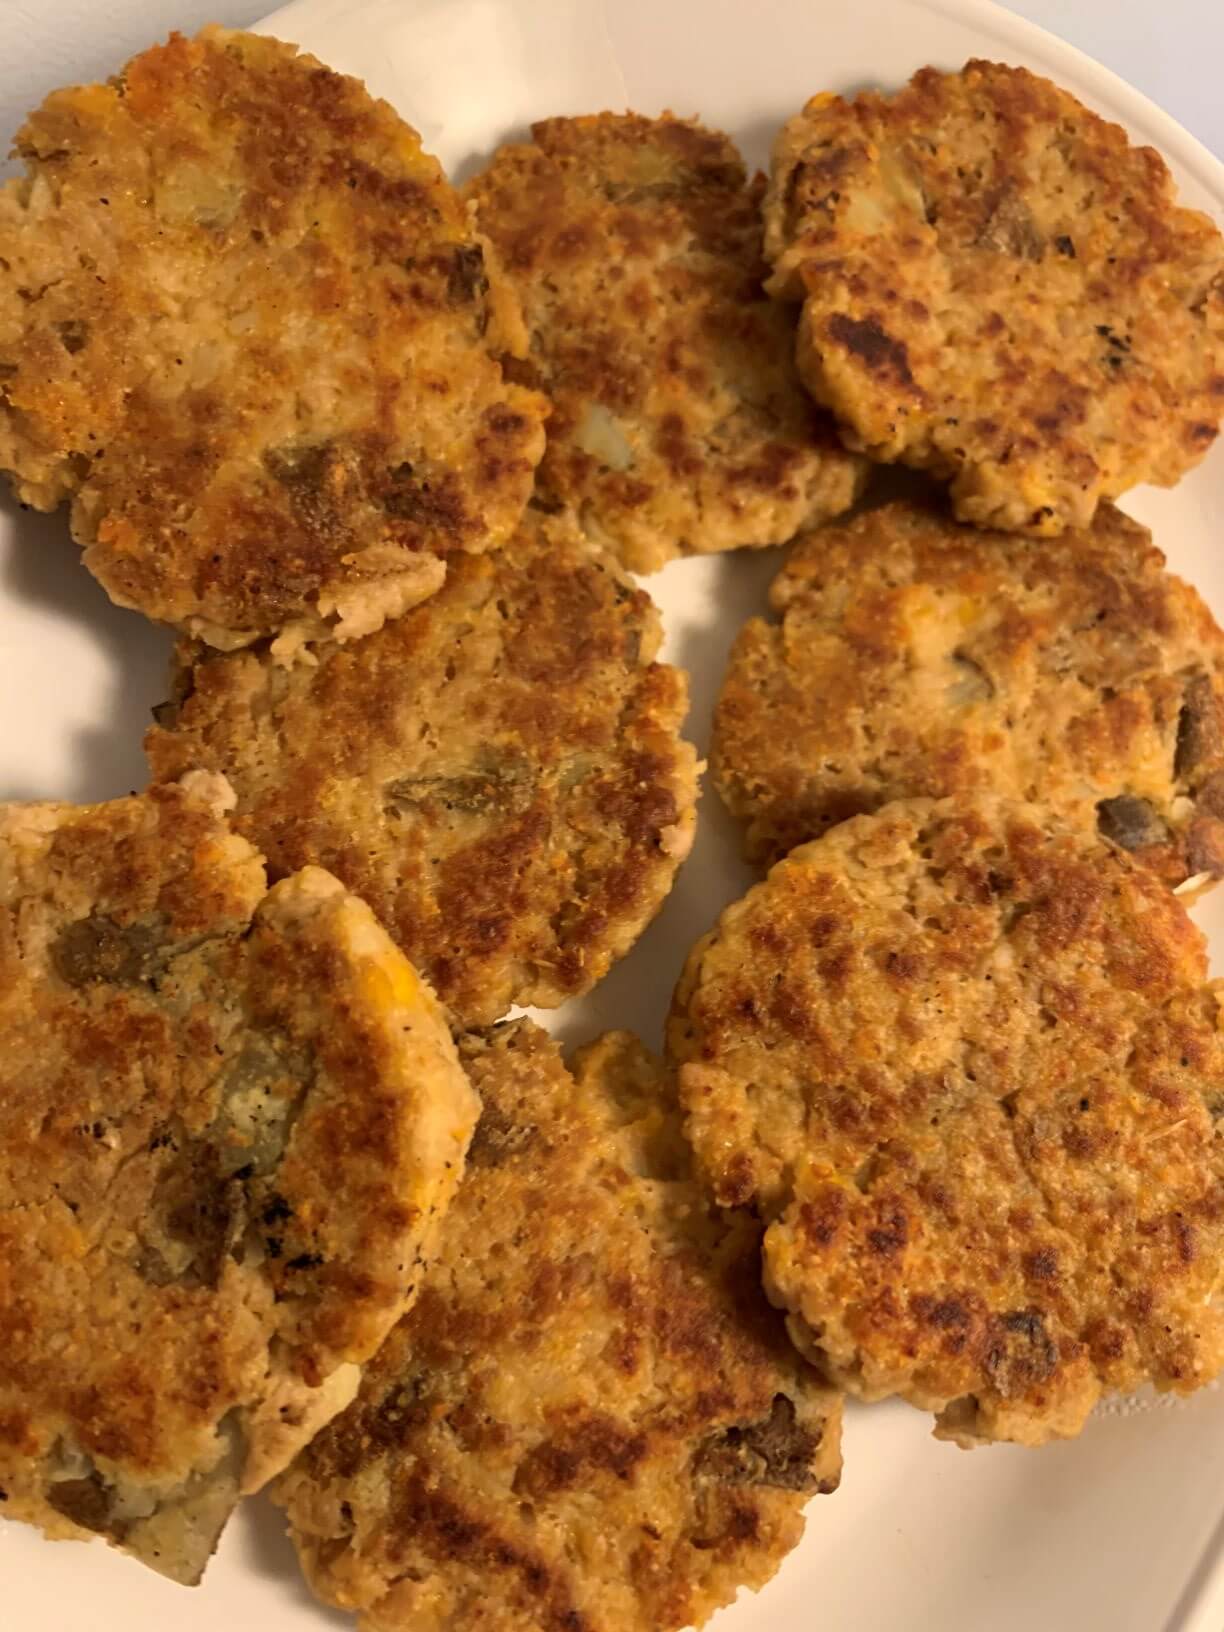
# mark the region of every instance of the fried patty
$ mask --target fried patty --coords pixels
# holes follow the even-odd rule
[[[418,135],[359,85],[278,41],[212,28],[141,53],[111,82],[55,92],[16,138],[27,173],[0,191],[0,458],[22,502],[47,510],[70,498],[72,527],[88,566],[115,601],[228,648],[279,630],[358,636],[434,592],[450,555],[502,543],[520,518],[543,445],[542,400],[504,380],[494,350],[522,348],[521,317],[436,161],[421,150]]]
[[[365,1376],[358,1399],[302,1454],[275,1487],[312,1588],[328,1602],[358,1612],[361,1632],[455,1632],[477,1625],[492,1632],[657,1632],[699,1624],[742,1585],[761,1586],[800,1537],[806,1496],[835,1488],[840,1474],[840,1402],[793,1350],[759,1287],[759,1228],[746,1218],[718,1217],[694,1182],[669,1081],[637,1042],[623,1033],[606,1036],[567,1070],[553,1041],[524,1019],[464,1039],[460,1054],[484,1102],[466,1177],[448,1224],[445,1247],[412,1314],[400,1323]]]
[[[1131,852],[1173,886],[1214,881],[1224,872],[1224,635],[1195,589],[1169,574],[1147,531],[1105,503],[1088,529],[1033,542],[958,526],[939,505],[896,501],[798,542],[770,595],[781,622],[749,621],[736,642],[716,709],[712,759],[716,785],[732,812],[745,824],[749,859],[771,862],[850,815],[872,811],[894,798],[957,796],[987,791],[1048,806],[1061,824],[1099,833]]]
[[[696,786],[695,751],[678,736],[687,698],[683,674],[652,660],[661,640],[658,616],[649,598],[563,521],[531,514],[511,545],[491,555],[456,557],[442,592],[381,631],[343,647],[320,648],[317,663],[282,667],[266,646],[224,656],[190,647],[180,652],[176,696],[146,740],[155,776],[168,780],[197,765],[225,773],[238,793],[237,826],[267,856],[275,875],[318,862],[365,899],[458,1017],[466,1023],[489,1023],[516,1003],[550,1006],[589,988],[632,943],[660,905],[693,839]]]
[[[794,319],[764,295],[759,189],[749,184],[740,155],[727,137],[678,118],[605,115],[545,120],[533,126],[533,144],[505,146],[466,191],[521,300],[530,337],[530,363],[519,376],[545,389],[554,405],[538,488],[554,502],[572,507],[588,531],[635,571],[652,571],[678,555],[777,543],[849,506],[865,477],[865,462],[842,449],[828,419],[808,402],[794,370]]]
[[[978,525],[1050,535],[1089,523],[1099,500],[1146,481],[1173,486],[1215,439],[1224,405],[1224,240],[1208,216],[1176,206],[1173,181],[1163,160],[1049,82],[1022,69],[973,60],[958,74],[922,69],[898,95],[818,96],[784,127],[776,143],[765,213],[773,292],[803,301],[798,350],[799,370],[816,400],[834,411],[848,445],[884,462],[902,461],[950,479],[957,516]]]
[[[967,1445],[995,1439],[1031,1444],[1077,1433],[1101,1394],[1144,1385],[1189,1393],[1224,1367],[1224,1312],[1214,1298],[1224,1263],[1224,1051],[1217,994],[1205,984],[1205,944],[1178,901],[1132,859],[1088,836],[1051,829],[1044,811],[1012,802],[908,800],[845,823],[781,861],[693,951],[677,992],[668,1035],[699,1166],[724,1207],[753,1209],[768,1221],[764,1252],[767,1291],[788,1313],[793,1338],[833,1381],[867,1400],[896,1394],[937,1415],[936,1435]]]
[[[412,1301],[478,1111],[437,1003],[363,905],[317,868],[265,889],[260,857],[225,825],[226,785],[205,776],[102,806],[12,805],[0,809],[0,1485],[4,1512],[64,1539],[97,1534],[180,1583],[197,1582],[239,1494],[258,1488],[354,1396],[359,1368]]]

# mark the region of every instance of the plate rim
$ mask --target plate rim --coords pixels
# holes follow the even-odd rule
[[[953,20],[976,32],[987,34],[1031,57],[1051,58],[1060,71],[1073,70],[1093,101],[1111,110],[1102,117],[1121,118],[1136,128],[1146,128],[1151,142],[1173,167],[1190,175],[1212,198],[1216,211],[1224,217],[1224,161],[1147,95],[1085,51],[995,0],[889,0],[889,4]],[[350,21],[378,0],[289,0],[251,24],[250,29],[271,34],[300,18],[325,23],[342,14]],[[570,0],[572,5],[607,18],[610,0]],[[399,12],[407,17],[418,0],[400,0]],[[515,0],[496,0],[499,4],[513,7]],[[749,0],[732,0],[745,7]]]

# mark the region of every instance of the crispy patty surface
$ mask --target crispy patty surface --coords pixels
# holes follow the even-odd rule
[[[659,907],[693,839],[696,789],[696,754],[678,735],[687,700],[683,674],[653,660],[661,638],[657,611],[610,559],[596,554],[567,522],[532,514],[511,545],[493,554],[455,558],[443,591],[376,634],[347,645],[320,649],[316,664],[280,665],[266,646],[223,656],[197,648],[180,653],[177,695],[147,739],[154,775],[168,780],[195,766],[224,772],[237,792],[236,826],[265,853],[277,875],[312,862],[329,868],[370,905],[460,1020],[492,1022],[516,1002],[550,1006],[589,988],[630,945]]]
[[[901,460],[949,479],[958,516],[981,525],[1048,535],[1089,523],[1098,502],[1146,481],[1172,485],[1199,460],[1216,436],[1224,403],[1224,240],[1208,216],[1178,206],[1164,160],[1049,82],[1023,69],[973,60],[958,74],[922,69],[898,95],[816,96],[777,139],[765,213],[774,292],[803,302],[798,351],[800,372],[816,399],[834,411],[847,443],[885,462]]]
[[[400,1323],[367,1373],[356,1402],[307,1449],[274,1487],[312,1586],[326,1601],[357,1612],[362,1632],[457,1632],[477,1624],[491,1632],[650,1632],[699,1624],[742,1585],[761,1586],[801,1535],[806,1497],[835,1488],[840,1472],[840,1400],[794,1352],[759,1287],[759,1226],[716,1214],[693,1179],[672,1088],[656,1062],[627,1034],[607,1035],[567,1070],[553,1041],[526,1019],[463,1039],[460,1054],[484,1103],[467,1173],[446,1231],[446,1245],[413,1312]]]
[[[720,1203],[765,1217],[764,1271],[770,1296],[787,1310],[794,1340],[834,1381],[868,1400],[896,1394],[936,1414],[936,1433],[966,1445],[998,1439],[1033,1444],[1078,1432],[1101,1394],[1143,1385],[1188,1393],[1224,1366],[1224,1319],[1216,1296],[1224,1260],[1224,1056],[1217,994],[1205,984],[1204,942],[1172,895],[1124,854],[1082,835],[1050,830],[1044,811],[1006,802],[913,800],[847,822],[783,860],[694,948],[677,992],[668,1038],[699,1164]]]
[[[1194,588],[1167,573],[1147,530],[1104,503],[1088,529],[1034,541],[958,525],[936,503],[892,502],[800,540],[771,590],[779,622],[752,619],[737,638],[717,706],[712,759],[716,784],[729,808],[745,825],[749,857],[769,863],[848,816],[877,809],[893,798],[996,793],[1045,805],[1064,823],[1119,843],[1175,887],[1214,881],[1224,872],[1224,635]]]
[[[0,459],[23,502],[49,510],[67,498],[85,562],[116,601],[227,647],[282,630],[360,635],[437,589],[449,556],[502,543],[520,518],[543,445],[542,400],[504,380],[494,351],[520,349],[521,320],[458,199],[412,129],[359,85],[278,41],[212,28],[141,53],[113,81],[55,92],[16,138],[27,173],[0,191]]]
[[[60,1538],[98,1535],[180,1582],[198,1581],[239,1493],[258,1488],[354,1396],[359,1369],[413,1298],[478,1111],[437,1003],[363,905],[320,869],[308,869],[266,891],[260,857],[225,825],[226,786],[204,775],[104,806],[12,805],[0,809],[0,1475],[5,1512]]]
[[[764,296],[759,196],[729,138],[682,119],[604,114],[542,121],[533,127],[533,143],[505,146],[466,190],[519,298],[530,335],[530,356],[521,377],[547,391],[554,404],[539,490],[575,510],[587,530],[636,571],[652,571],[677,555],[777,543],[848,507],[865,478],[866,462],[842,449],[828,419],[807,401],[794,369],[795,320]]]

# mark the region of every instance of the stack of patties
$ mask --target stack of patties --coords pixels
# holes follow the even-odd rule
[[[29,172],[3,195],[10,248],[0,282],[0,458],[25,502],[49,508],[67,496],[85,561],[114,598],[180,630],[171,702],[150,745],[158,781],[201,767],[224,772],[237,796],[233,825],[266,857],[274,880],[310,863],[325,866],[365,899],[461,1022],[490,1023],[517,1001],[551,1005],[592,986],[656,912],[693,838],[697,759],[679,734],[687,703],[684,675],[655,661],[662,634],[650,599],[553,504],[528,506],[550,403],[509,378],[529,345],[517,298],[470,213],[411,129],[361,87],[277,42],[211,28],[136,57],[113,83],[54,94],[18,138]],[[787,403],[803,427],[812,416],[793,380]],[[833,450],[837,470],[858,462]]]
[[[176,1580],[197,1581],[238,1496],[263,1484],[354,1394],[362,1366],[416,1295],[479,1111],[441,1006],[366,905],[329,872],[295,862],[267,886],[262,849],[234,831],[230,785],[195,768],[137,798],[97,807],[11,805],[0,818],[0,954],[5,966],[0,1145],[6,1245],[0,1288],[0,1480],[6,1511],[58,1535],[101,1534]],[[543,400],[505,381],[494,349],[519,344],[516,306],[488,274],[465,210],[412,131],[356,84],[274,42],[215,30],[144,53],[112,83],[54,94],[18,136],[28,173],[3,190],[5,253],[0,284],[0,457],[24,502],[49,509],[66,497],[87,564],[114,598],[222,648],[267,642],[289,663],[308,639],[356,640],[438,589],[449,558],[496,547],[518,528],[543,442]]]
[[[765,215],[774,294],[801,303],[798,368],[850,447],[948,479],[951,490],[897,498],[801,538],[771,590],[777,621],[753,618],[738,636],[715,712],[714,780],[766,876],[693,951],[676,994],[668,1040],[698,1164],[719,1204],[764,1222],[763,1278],[799,1346],[834,1383],[867,1400],[897,1394],[937,1414],[937,1433],[965,1445],[1000,1439],[1032,1444],[1077,1433],[1102,1393],[1201,1387],[1224,1367],[1219,1287],[1224,1266],[1224,1037],[1201,938],[1182,903],[1224,873],[1224,636],[1195,590],[1169,574],[1148,533],[1107,501],[1140,480],[1176,481],[1214,439],[1224,398],[1224,244],[1207,218],[1177,207],[1164,163],[1047,83],[1019,70],[975,62],[955,76],[924,70],[900,96],[816,97],[779,137]]]
[[[16,251],[0,291],[6,372],[0,453],[25,501],[49,508],[66,497],[86,561],[113,597],[179,629],[171,695],[147,741],[155,782],[144,797],[97,809],[10,808],[12,1026],[39,1019],[13,1062],[4,1182],[17,1204],[47,1210],[23,1237],[41,1272],[9,1283],[15,1342],[0,1369],[13,1430],[5,1509],[54,1535],[99,1533],[175,1578],[196,1581],[238,1496],[266,1482],[350,1399],[351,1413],[281,1487],[312,1583],[382,1625],[463,1625],[479,1601],[499,1604],[499,1626],[600,1625],[680,1628],[770,1575],[799,1537],[806,1497],[838,1484],[840,1398],[796,1352],[758,1283],[759,1227],[723,1217],[697,1186],[669,1075],[624,1038],[605,1042],[572,1073],[529,1022],[479,1033],[517,1003],[552,1006],[591,987],[658,910],[693,839],[697,776],[682,673],[658,662],[660,619],[619,560],[654,565],[680,550],[775,542],[850,505],[867,471],[807,400],[792,364],[794,322],[761,291],[759,198],[726,140],[677,121],[597,120],[559,221],[581,237],[584,189],[617,203],[631,304],[654,301],[676,372],[676,398],[641,403],[643,463],[661,502],[698,436],[706,486],[682,515],[647,506],[636,546],[558,479],[531,485],[554,397],[553,465],[577,459],[566,382],[526,354],[566,343],[598,353],[601,301],[575,276],[576,309],[553,327],[534,309],[529,333],[495,252],[409,129],[361,89],[284,46],[213,29],[138,57],[113,84],[54,96],[20,138],[30,174],[5,196]],[[93,1364],[60,1371],[89,1324]],[[27,832],[57,836],[26,866]],[[426,1288],[423,1320],[394,1325]],[[637,341],[642,376],[659,335]]]
[[[266,1481],[356,1389],[359,1368],[416,1294],[477,1113],[449,1028],[587,988],[654,913],[692,839],[696,756],[680,738],[684,678],[653,660],[661,637],[653,606],[562,519],[526,512],[548,404],[504,377],[501,359],[523,348],[518,308],[462,205],[410,129],[356,85],[276,42],[213,30],[141,55],[112,84],[56,94],[18,139],[29,173],[5,191],[6,255],[0,287],[1,455],[24,501],[49,508],[68,496],[86,562],[113,596],[181,629],[179,732],[158,736],[158,780],[146,797],[98,808],[10,806],[3,834],[7,1041],[0,1137],[13,1246],[3,1283],[4,1509],[58,1534],[101,1533],[178,1579],[197,1580],[237,1495]],[[392,943],[388,929],[441,988],[447,1011]],[[231,760],[236,786],[200,768]]]
[[[174,1580],[197,1582],[239,1495],[259,1488],[354,1395],[363,1364],[419,1292],[479,1109],[437,1002],[364,905],[321,869],[307,868],[268,889],[260,856],[226,824],[233,797],[223,780],[200,773],[142,796],[94,806],[8,805],[0,816],[0,1237],[0,1483],[7,1513],[63,1537],[99,1534]]]

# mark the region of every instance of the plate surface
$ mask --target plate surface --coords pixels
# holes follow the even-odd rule
[[[1046,1632],[1219,1632],[1224,1619],[1224,1389],[1182,1403],[1150,1402],[1104,1410],[1078,1441],[1035,1453],[1011,1447],[964,1453],[930,1439],[928,1418],[899,1404],[849,1411],[842,1491],[811,1504],[806,1542],[771,1586],[715,1618],[716,1632]],[[267,31],[298,42],[394,102],[457,175],[536,116],[630,106],[648,114],[669,107],[727,129],[759,164],[779,123],[815,90],[898,85],[925,62],[951,67],[979,54],[1040,70],[1166,153],[1188,201],[1224,217],[1224,168],[1167,117],[1096,64],[983,0],[858,0],[852,8],[789,0],[448,0],[299,0],[265,21]],[[111,605],[78,565],[62,519],[19,514],[7,498],[0,502],[0,797],[104,798],[143,785],[140,739],[149,707],[161,698],[169,638]],[[187,1594],[101,1547],[50,1545],[21,1525],[0,1526],[0,1625],[15,1632],[246,1632],[314,1632],[353,1625],[308,1599],[276,1512],[256,1500],[232,1523],[202,1588]],[[594,995],[552,1017],[552,1029],[577,1042],[611,1025],[632,1026],[653,1043],[686,949],[747,882],[725,814],[708,794],[695,852],[659,920]],[[780,551],[675,564],[647,582],[668,623],[668,656],[692,672],[691,732],[702,749],[727,647],[742,619],[761,609]],[[1193,580],[1224,619],[1224,561],[1208,519],[1224,512],[1224,449],[1173,492],[1137,491],[1126,507],[1153,528],[1174,569]],[[1224,889],[1197,914],[1224,965]]]

